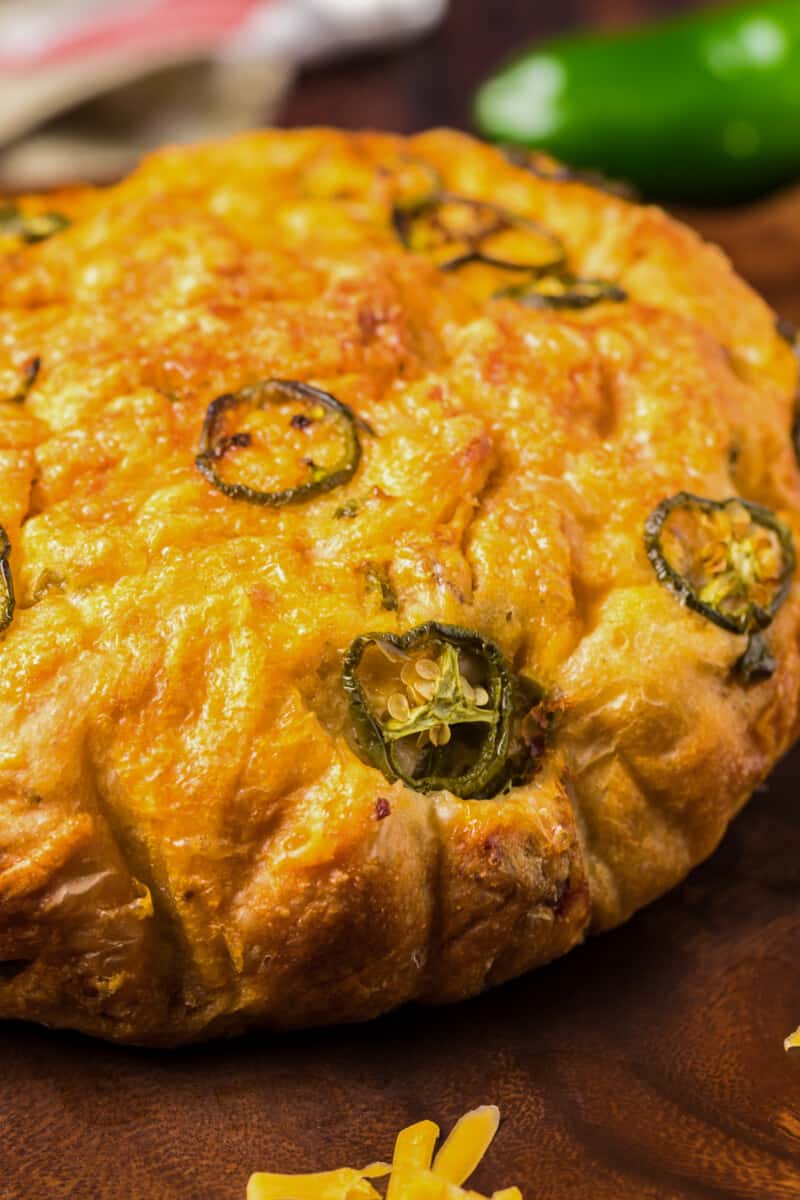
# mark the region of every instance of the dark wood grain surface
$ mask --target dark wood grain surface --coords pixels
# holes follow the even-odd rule
[[[679,888],[617,931],[591,941],[554,965],[476,1000],[450,1009],[411,1009],[372,1025],[277,1038],[256,1037],[171,1053],[125,1050],[24,1026],[0,1028],[0,1197],[15,1200],[241,1200],[252,1169],[296,1170],[360,1164],[390,1154],[394,1132],[403,1124],[429,1115],[447,1127],[464,1109],[486,1101],[500,1104],[504,1118],[498,1138],[475,1182],[487,1189],[517,1182],[528,1200],[787,1200],[800,1197],[800,1057],[785,1054],[782,1039],[800,1020],[800,807],[797,802],[800,753],[786,760],[734,825],[717,853]]]
[[[487,1189],[518,1182],[529,1200],[789,1200],[800,1197],[800,1053],[784,1054],[782,1039],[800,1020],[800,749],[738,818],[716,855],[675,891],[612,934],[596,939],[546,969],[456,1009],[409,1010],[368,1026],[279,1038],[255,1037],[173,1053],[136,1052],[25,1026],[0,1026],[0,1200],[242,1200],[248,1175],[253,1169],[297,1170],[361,1163],[391,1154],[393,1133],[404,1123],[429,1115],[446,1127],[466,1108],[486,1101],[500,1104],[505,1122],[475,1184]],[[457,0],[444,29],[413,50],[307,75],[289,100],[286,121],[379,125],[403,131],[434,123],[466,124],[468,90],[514,41],[580,19],[611,19],[678,5],[569,0],[553,3]],[[800,314],[800,200],[786,199],[751,212],[703,215],[699,222],[727,242],[748,273],[783,308]]]

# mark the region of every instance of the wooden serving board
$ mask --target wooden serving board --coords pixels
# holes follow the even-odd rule
[[[500,1105],[504,1122],[475,1184],[488,1190],[515,1182],[528,1200],[796,1200],[800,1195],[800,1051],[785,1054],[782,1038],[800,1022],[800,808],[797,804],[800,752],[794,752],[733,826],[716,855],[675,891],[614,933],[597,938],[546,969],[457,1008],[406,1011],[370,1025],[277,1038],[258,1036],[170,1053],[123,1049],[21,1025],[0,1027],[0,1196],[6,1200],[242,1200],[252,1169],[303,1170],[364,1163],[390,1154],[395,1130],[426,1115],[448,1127],[465,1108],[491,1101]]]
[[[428,1116],[446,1128],[468,1107],[494,1101],[504,1113],[500,1134],[474,1183],[487,1190],[516,1182],[528,1200],[794,1200],[800,1199],[800,1050],[786,1055],[782,1040],[800,1021],[800,748],[784,762],[735,823],[717,853],[679,888],[615,932],[593,940],[558,963],[459,1008],[410,1010],[371,1025],[278,1038],[262,1036],[171,1053],[127,1050],[21,1025],[0,1025],[0,1200],[243,1200],[246,1180],[253,1169],[304,1170],[363,1163],[391,1154],[393,1135],[403,1124]],[[745,214],[697,216],[699,226],[726,242],[743,269],[783,311],[800,319],[800,196],[784,198]]]

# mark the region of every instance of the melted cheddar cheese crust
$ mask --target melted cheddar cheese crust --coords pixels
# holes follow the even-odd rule
[[[794,586],[766,631],[775,670],[746,684],[734,670],[748,641],[693,612],[658,581],[644,547],[643,525],[656,506],[678,492],[764,504],[800,534],[800,477],[789,440],[798,368],[766,305],[735,275],[722,255],[662,213],[574,182],[543,179],[466,136],[439,130],[408,139],[320,130],[255,133],[221,144],[160,152],[119,186],[21,200],[31,214],[58,209],[71,223],[36,244],[0,235],[0,519],[9,539],[16,609],[0,645],[0,1016],[32,1019],[122,1041],[168,1045],[257,1026],[284,1027],[368,1018],[410,999],[455,1001],[545,962],[663,893],[715,847],[729,820],[798,733],[800,594]],[[496,643],[513,669],[542,686],[554,713],[544,752],[531,778],[489,799],[422,791],[383,774],[356,752],[341,677],[344,652],[362,633],[404,632],[429,621],[456,624]],[[233,499],[207,480],[194,462],[209,404],[217,398],[274,378],[304,382],[331,394],[358,418],[361,458],[351,478],[300,503],[271,506]],[[485,203],[556,236],[573,277],[611,281],[626,297],[578,307],[533,307],[436,257],[398,235],[396,178],[410,167],[454,196]]]

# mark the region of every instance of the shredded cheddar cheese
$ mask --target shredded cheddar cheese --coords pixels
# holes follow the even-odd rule
[[[494,1106],[482,1106],[467,1113],[459,1120],[434,1157],[434,1150],[441,1131],[434,1122],[426,1120],[403,1129],[397,1136],[391,1164],[376,1162],[362,1169],[342,1168],[323,1173],[289,1175],[257,1172],[250,1177],[246,1200],[381,1200],[381,1195],[369,1180],[389,1177],[385,1200],[490,1200],[462,1186],[477,1167],[492,1142],[499,1124],[499,1110]],[[493,1193],[491,1200],[523,1200],[519,1187],[509,1187]]]
[[[800,1026],[794,1032],[785,1038],[784,1043],[784,1049],[787,1051],[794,1048],[800,1048]]]

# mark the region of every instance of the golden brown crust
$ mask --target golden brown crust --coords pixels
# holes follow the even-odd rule
[[[642,522],[659,501],[679,490],[767,503],[800,532],[800,482],[789,439],[797,368],[766,307],[733,273],[722,255],[666,216],[579,185],[541,181],[470,138],[440,130],[409,139],[315,130],[248,135],[228,143],[158,154],[119,187],[24,202],[68,212],[72,228],[37,246],[0,245],[0,395],[13,395],[23,366],[39,355],[42,368],[25,404],[0,404],[0,522],[10,535],[18,608],[0,651],[0,1015],[69,1026],[117,1040],[169,1044],[258,1025],[281,1027],[369,1017],[410,999],[453,1001],[547,961],[661,894],[715,846],[731,817],[798,733],[800,595],[796,586],[768,632],[778,667],[771,679],[744,687],[731,671],[746,642],[685,608],[657,582],[643,549]],[[530,783],[492,801],[417,794],[361,762],[350,747],[339,669],[350,640],[369,629],[405,630],[431,618],[477,629],[558,700],[559,715],[543,767]],[[215,396],[274,375],[330,389],[371,424],[358,473],[346,486],[295,508],[267,509],[231,501],[204,481],[193,462],[205,410]],[[631,299],[579,312],[532,311],[509,299],[477,299],[463,279],[402,248],[391,223],[392,168],[409,157],[437,169],[450,192],[481,198],[550,226],[564,241],[574,273],[618,281]],[[400,607],[386,612],[367,580],[370,563],[388,571]],[[354,518],[335,515],[346,499],[360,503]]]

